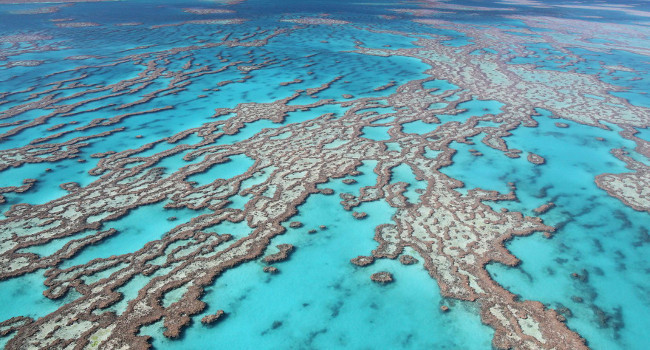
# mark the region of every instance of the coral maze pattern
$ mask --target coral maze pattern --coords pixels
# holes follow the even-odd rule
[[[1,140],[32,135],[28,143],[0,151],[0,171],[37,163],[53,164],[67,160],[86,166],[94,181],[82,184],[72,178],[59,186],[66,194],[41,204],[11,203],[0,223],[0,279],[9,279],[36,272],[45,273],[45,297],[56,300],[76,291],[76,297],[42,318],[15,317],[0,323],[1,335],[12,335],[8,348],[80,348],[90,346],[108,349],[150,348],[148,337],[138,334],[141,327],[163,319],[166,338],[176,338],[207,305],[201,300],[205,289],[225,272],[253,259],[266,262],[265,272],[278,273],[278,268],[269,265],[289,258],[295,248],[289,244],[271,247],[271,239],[301,225],[291,220],[308,197],[335,193],[327,185],[330,180],[358,174],[363,161],[376,161],[374,185],[362,187],[357,193],[339,193],[344,210],[353,211],[365,202],[384,201],[396,210],[391,223],[375,227],[376,250],[360,253],[351,262],[362,267],[381,259],[398,259],[406,265],[423,261],[428,274],[438,282],[443,296],[477,303],[482,322],[495,329],[493,345],[501,349],[586,349],[585,340],[565,325],[563,316],[539,302],[521,300],[493,280],[484,267],[493,261],[515,267],[520,261],[503,246],[511,238],[543,231],[550,238],[556,230],[537,217],[506,209],[496,210],[485,202],[518,200],[514,182],[508,194],[476,188],[461,194],[462,182],[446,175],[441,169],[453,164],[454,144],[473,144],[469,139],[483,133],[481,143],[514,159],[522,156],[539,168],[548,160],[528,150],[509,147],[508,138],[516,128],[536,128],[541,109],[550,112],[553,117],[607,130],[616,125],[623,137],[636,143],[636,152],[650,157],[650,143],[636,136],[637,129],[650,127],[650,110],[609,93],[624,90],[593,75],[569,69],[542,69],[532,64],[512,61],[537,54],[526,47],[534,43],[547,43],[557,55],[546,58],[565,68],[584,60],[567,48],[596,50],[618,49],[649,57],[647,29],[632,25],[596,24],[587,21],[508,15],[530,27],[491,27],[431,18],[436,12],[458,10],[453,4],[426,3],[417,8],[393,8],[384,21],[409,13],[412,25],[460,33],[472,42],[451,46],[452,36],[373,25],[356,27],[367,35],[394,35],[413,42],[411,47],[396,48],[367,44],[360,38],[347,53],[377,57],[412,57],[427,65],[426,78],[407,81],[379,81],[372,96],[356,97],[350,91],[335,99],[318,96],[347,78],[341,75],[307,88],[299,77],[279,85],[296,88],[291,95],[268,102],[244,101],[231,108],[218,106],[207,122],[156,140],[135,134],[137,148],[103,149],[84,158],[84,150],[96,142],[127,131],[126,120],[152,117],[178,108],[168,99],[188,93],[189,86],[207,78],[216,82],[214,92],[243,84],[256,72],[285,65],[264,49],[277,38],[296,37],[309,28],[324,27],[335,32],[354,23],[326,15],[284,18],[282,27],[230,33],[228,26],[246,25],[246,17],[226,8],[184,8],[185,13],[204,16],[225,15],[229,18],[198,19],[152,26],[153,32],[171,25],[181,28],[208,25],[219,29],[209,40],[188,38],[194,42],[158,50],[144,46],[124,51],[110,63],[92,64],[95,53],[66,57],[69,62],[90,62],[64,72],[50,72],[47,86],[17,87],[2,83]],[[65,264],[83,251],[121,233],[109,224],[142,206],[163,202],[166,209],[187,208],[197,214],[134,252],[94,259],[84,264]],[[650,211],[650,167],[624,150],[612,149],[612,154],[627,164],[630,173],[600,175],[593,181],[610,195],[639,211]],[[40,59],[16,60],[11,57],[58,50],[67,45],[44,33],[24,33],[0,37],[4,68],[40,66]],[[107,84],[94,82],[92,72],[129,63],[142,68],[135,77]],[[234,162],[237,157],[253,160],[246,172],[201,183],[192,180],[216,167]],[[118,289],[137,276],[150,278],[123,313],[105,310],[125,297]],[[393,179],[393,169],[405,163],[425,186],[414,199],[405,196],[410,185]],[[473,100],[500,101],[502,108],[451,121],[441,118],[465,113],[462,104]],[[0,188],[0,203],[39,187],[37,179],[24,179],[23,185]],[[288,123],[291,114],[330,106],[341,109],[343,113],[322,113],[309,120]],[[224,222],[245,223],[251,232],[241,238],[212,228]],[[88,30],[101,24],[63,20],[55,25],[72,30]],[[34,254],[28,249],[64,239],[66,243],[49,254]],[[404,125],[418,121],[435,126],[423,133],[406,133]],[[15,12],[19,15],[57,13],[59,5]],[[160,164],[173,157],[182,157],[184,167],[172,171]],[[262,120],[268,126],[243,139],[236,136]],[[387,130],[386,139],[369,137],[364,131],[379,126]],[[614,38],[607,47],[590,40],[603,32]],[[372,280],[383,283],[394,280],[389,271],[372,274]],[[182,297],[167,306],[163,301],[166,294],[182,289]],[[443,79],[455,86],[445,90],[428,84]],[[535,215],[554,209],[552,202],[529,212]],[[202,319],[208,325],[225,314],[223,310]],[[609,73],[635,70],[620,66],[607,66]],[[231,205],[240,195],[248,199],[242,208]],[[239,56],[227,55],[234,49],[246,50]],[[355,219],[363,220],[367,213],[353,212]],[[99,111],[104,117],[83,118]],[[418,257],[405,254],[408,246]]]

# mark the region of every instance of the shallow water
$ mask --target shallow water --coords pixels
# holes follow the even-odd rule
[[[476,145],[458,145],[453,165],[442,170],[447,174],[464,182],[465,186],[460,192],[476,187],[507,192],[507,182],[515,182],[518,202],[497,202],[494,207],[520,211],[531,216],[533,209],[552,200],[557,207],[540,216],[547,224],[562,227],[552,239],[546,239],[538,233],[532,237],[516,238],[506,246],[523,262],[516,269],[493,263],[487,268],[493,278],[507,289],[527,300],[538,300],[557,310],[567,317],[568,326],[583,335],[594,349],[619,348],[644,349],[643,330],[648,325],[643,315],[650,313],[650,303],[645,296],[644,282],[649,264],[645,258],[650,252],[643,238],[648,226],[647,214],[632,210],[613,198],[603,195],[603,190],[597,187],[592,178],[604,172],[619,173],[627,171],[623,163],[608,153],[610,148],[633,147],[633,143],[623,139],[614,131],[606,131],[566,121],[569,127],[559,129],[546,114],[536,118],[539,127],[519,129],[506,139],[510,146],[539,154],[546,158],[546,164],[539,166],[528,163],[525,158],[511,159],[490,149],[477,141]],[[588,280],[582,281],[572,277],[572,273],[584,274],[586,270]],[[470,155],[469,147],[485,154],[479,157]],[[604,137],[606,141],[598,141],[595,137]]]
[[[515,160],[480,141],[503,124],[490,118],[505,112],[505,102],[485,97],[491,86],[454,84],[456,76],[438,77],[430,65],[397,49],[422,54],[418,38],[431,39],[452,50],[467,50],[472,62],[492,62],[501,52],[453,26],[463,24],[475,29],[498,29],[517,38],[502,66],[528,68],[519,72],[523,81],[552,86],[556,76],[539,72],[566,72],[589,75],[614,87],[581,95],[599,103],[605,98],[622,97],[633,107],[649,107],[650,67],[643,46],[648,43],[648,23],[625,7],[577,10],[558,6],[563,1],[546,1],[548,8],[527,7],[525,2],[485,3],[480,1],[444,2],[419,14],[422,4],[381,0],[370,3],[342,1],[272,1],[250,0],[232,4],[189,0],[141,1],[83,2],[41,14],[18,13],[56,4],[0,4],[0,94],[0,124],[0,167],[0,187],[21,186],[26,178],[37,182],[23,193],[7,190],[0,195],[0,226],[11,221],[5,214],[16,204],[44,205],[75,196],[58,185],[75,181],[81,188],[108,182],[111,175],[133,173],[123,180],[121,190],[148,170],[137,169],[145,159],[179,147],[153,164],[162,180],[175,177],[234,145],[240,149],[199,173],[179,177],[196,189],[253,172],[224,203],[215,199],[217,190],[205,193],[205,203],[184,198],[184,190],[130,210],[124,217],[16,252],[48,257],[57,254],[70,242],[114,227],[118,233],[81,251],[50,268],[66,269],[113,256],[135,255],[150,242],[162,240],[173,228],[219,210],[246,211],[255,197],[288,198],[290,194],[271,188],[256,194],[278,171],[271,159],[251,157],[265,145],[246,143],[273,129],[270,140],[308,154],[312,146],[300,133],[344,120],[358,99],[373,101],[363,127],[348,124],[318,152],[347,158],[357,140],[395,153],[384,161],[411,152],[414,146],[390,134],[433,141],[419,151],[425,159],[438,161],[446,145],[435,144],[438,134],[478,116],[481,133],[466,140],[459,136],[447,145],[457,151],[440,172],[465,184],[455,190],[466,197],[472,188],[510,192],[509,182],[516,184],[516,201],[484,202],[497,211],[504,209],[538,217],[558,229],[550,239],[538,233],[508,241],[506,246],[522,263],[513,268],[491,262],[486,268],[492,278],[524,300],[538,300],[567,318],[567,327],[581,335],[592,349],[646,349],[650,309],[648,213],[631,209],[594,184],[595,176],[633,171],[609,152],[620,147],[641,164],[650,165],[650,159],[635,152],[636,143],[623,137],[619,125],[602,121],[611,131],[571,121],[572,116],[526,105],[537,127],[519,125],[503,138],[509,148],[523,151]],[[384,258],[362,268],[349,261],[376,249],[375,227],[391,223],[398,210],[382,198],[345,211],[341,199],[376,184],[380,163],[370,148],[356,169],[360,174],[305,181],[296,185],[334,189],[334,195],[311,192],[294,217],[281,223],[288,230],[272,239],[264,255],[275,253],[277,244],[292,243],[296,248],[287,261],[276,263],[279,274],[264,273],[265,263],[256,258],[226,271],[204,289],[205,310],[195,315],[180,339],[166,339],[162,320],[142,327],[139,334],[152,336],[155,349],[196,349],[227,345],[236,349],[315,348],[391,348],[490,349],[494,330],[481,322],[479,305],[443,297],[437,284],[414,251],[406,249],[421,262],[409,266]],[[15,316],[44,319],[81,295],[74,290],[58,301],[43,297],[46,268],[0,281],[0,322]],[[440,123],[425,122],[388,103],[408,82],[426,79],[420,89],[429,90],[428,111],[435,111]],[[400,158],[388,171],[391,185],[406,182],[406,206],[422,205],[421,194],[432,185],[417,178],[413,165]],[[11,130],[54,112],[54,108],[35,108],[10,116],[3,113],[32,100],[52,88],[61,108],[79,102],[76,107],[20,132]],[[121,315],[150,281],[171,271],[167,266],[151,276],[140,275],[117,289],[125,298],[105,309]],[[530,27],[522,20],[504,15],[546,16],[587,22],[567,31]],[[232,234],[233,242],[251,235],[250,217],[238,222],[232,218],[201,231]],[[107,97],[119,87],[76,97],[72,95],[131,79],[137,92]],[[2,231],[2,244],[40,231],[31,224]],[[637,36],[611,37],[596,28],[609,22],[620,23]],[[298,109],[283,113],[269,109],[219,112],[253,103]],[[159,303],[167,308],[187,292],[187,284],[166,294]],[[385,285],[370,281],[371,273],[390,271],[396,281]],[[222,309],[228,315],[213,326],[202,325],[201,319]],[[99,24],[91,27],[57,27],[66,18]],[[111,275],[117,268],[81,278],[87,286]],[[183,23],[187,21],[245,18],[243,23]],[[152,142],[152,148],[127,155],[96,155],[110,151],[133,151]],[[212,14],[187,13],[187,7],[231,10]],[[217,45],[227,34],[251,45]],[[525,159],[530,152],[545,157],[545,165],[535,165]],[[573,32],[593,28],[594,38],[578,40]],[[42,59],[38,66],[11,66],[7,62]],[[303,17],[335,22],[324,24],[292,23]],[[557,206],[542,215],[532,210],[551,201]],[[639,139],[650,141],[650,128],[637,127]],[[198,146],[227,127],[238,130]],[[37,149],[22,165],[23,155],[12,151]],[[38,39],[13,39],[8,35],[44,35]],[[628,2],[632,9],[648,11],[645,4]],[[443,53],[429,52],[427,56],[445,62]],[[165,71],[155,78],[147,63]],[[351,211],[368,213],[366,218],[356,220]],[[129,113],[134,114],[114,123],[108,119]],[[188,201],[176,208],[164,207],[182,199]],[[234,126],[227,123],[242,117],[252,117]],[[193,131],[173,142],[169,139],[187,130]],[[258,47],[254,43],[281,29]],[[87,86],[76,86],[64,79],[76,79]],[[299,229],[288,226],[291,220],[303,223]],[[191,241],[176,241],[167,251]],[[575,44],[559,49],[562,39]],[[109,215],[105,213],[92,217],[96,222]],[[3,347],[15,334],[0,339]],[[307,169],[317,172],[326,162]],[[361,53],[362,49],[393,51]],[[140,22],[133,26],[116,26],[127,22]],[[178,82],[174,78],[195,69]],[[104,172],[90,173],[101,164]],[[0,255],[10,249],[0,244]],[[50,154],[62,159],[45,161]],[[74,154],[60,155],[78,146]],[[499,87],[508,81],[492,81]]]
[[[430,347],[446,349],[463,348],[489,348],[493,330],[481,324],[471,304],[455,302],[450,313],[442,313],[438,307],[449,302],[439,296],[438,287],[423,268],[421,263],[405,267],[396,261],[380,261],[367,267],[360,267],[350,264],[349,260],[372,250],[376,244],[372,239],[374,226],[389,222],[394,210],[384,202],[370,202],[355,209],[369,214],[363,221],[356,219],[338,204],[338,193],[353,192],[374,182],[371,163],[359,168],[364,174],[355,177],[357,184],[347,185],[338,180],[326,185],[335,190],[335,195],[310,197],[299,209],[299,214],[293,218],[303,223],[303,227],[297,229],[289,228],[288,232],[274,239],[270,246],[286,243],[294,244],[295,250],[289,261],[274,264],[280,271],[276,276],[262,272],[263,262],[251,262],[243,265],[241,270],[225,272],[212,287],[207,289],[203,300],[210,305],[204,312],[194,317],[194,325],[188,329],[181,343],[155,338],[153,345],[160,349],[182,348],[187,349],[203,348],[223,344],[242,349],[265,348],[326,348],[339,347],[362,348],[415,348]],[[199,323],[203,316],[215,313],[219,309],[229,310],[227,317],[216,326],[207,328]],[[369,274],[383,270],[392,272],[397,282],[385,286],[370,282]],[[160,323],[145,328],[140,333],[155,336],[164,329]],[[253,320],[246,316],[252,314],[259,315]]]

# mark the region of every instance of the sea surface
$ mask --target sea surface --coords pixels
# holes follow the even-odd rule
[[[629,41],[639,40],[638,49],[608,44],[606,33],[586,44],[558,49],[551,43],[517,44],[528,53],[513,50],[507,65],[530,65],[541,71],[582,73],[619,89],[610,93],[636,107],[650,109],[650,5],[643,1],[622,1],[592,9],[566,7],[580,4],[566,1],[428,2],[431,12],[417,17],[412,11],[422,10],[421,1],[383,1],[249,0],[236,2],[175,0],[127,0],[72,3],[0,3],[0,95],[0,114],[42,92],[58,98],[138,77],[146,68],[147,53],[179,49],[257,33],[252,41],[284,29],[260,46],[218,46],[192,51],[192,68],[231,66],[212,74],[193,74],[176,93],[156,92],[174,80],[174,74],[161,74],[135,93],[106,98],[106,91],[66,99],[65,105],[103,96],[17,132],[13,129],[54,112],[51,107],[35,108],[10,116],[0,115],[0,176],[0,189],[23,186],[25,178],[37,180],[26,192],[5,191],[0,206],[0,226],[9,224],[7,213],[16,204],[45,205],[70,194],[60,184],[74,181],[82,188],[98,183],[107,175],[90,173],[105,159],[90,156],[101,152],[135,150],[156,141],[150,148],[132,154],[126,170],[145,164],[146,157],[175,150],[150,167],[159,167],[166,178],[204,160],[203,156],[187,157],[206,135],[193,132],[171,144],[166,138],[217,120],[227,120],[232,114],[214,116],[216,108],[233,108],[246,103],[270,103],[290,97],[297,91],[331,84],[314,96],[302,92],[286,105],[304,105],[322,100],[385,99],[407,82],[431,78],[430,65],[413,56],[361,54],[358,48],[395,50],[420,48],[418,38],[444,38],[444,45],[454,47],[477,45],[476,59],[493,54],[473,37],[447,23],[461,24],[478,30],[528,30],[553,36],[555,41],[577,40],[566,32],[549,34],[553,29],[533,28],[515,16],[543,16],[565,21],[582,21],[598,28],[600,22],[634,26]],[[310,194],[291,219],[281,223],[287,231],[270,239],[267,252],[273,253],[276,245],[288,243],[296,247],[288,260],[273,264],[281,273],[267,274],[260,259],[248,261],[219,275],[204,291],[201,300],[207,304],[177,339],[167,339],[162,319],[141,327],[138,334],[150,336],[153,349],[424,349],[491,349],[495,330],[481,321],[479,303],[446,297],[415,251],[405,248],[420,261],[407,266],[394,259],[379,259],[365,268],[349,261],[376,248],[375,227],[392,223],[397,210],[382,199],[364,203],[352,210],[369,214],[361,221],[341,205],[341,195],[377,184],[376,161],[364,160],[356,173],[317,184],[318,189],[331,188],[335,195]],[[539,107],[532,117],[537,126],[517,126],[505,138],[509,147],[526,151],[516,160],[481,142],[484,132],[448,146],[456,151],[440,172],[464,183],[456,190],[462,197],[475,188],[508,193],[510,182],[515,183],[517,200],[487,202],[495,211],[506,210],[540,217],[546,225],[557,227],[550,240],[539,232],[507,241],[505,245],[521,262],[515,267],[493,262],[485,265],[490,277],[521,300],[537,300],[565,317],[567,327],[584,338],[591,349],[648,349],[650,345],[650,213],[631,208],[595,184],[596,175],[633,172],[611,149],[622,149],[643,166],[650,166],[650,159],[636,150],[637,144],[623,133],[622,124],[604,120],[599,128]],[[75,288],[58,300],[43,296],[48,269],[67,269],[101,259],[134,253],[196,217],[214,212],[216,208],[171,207],[172,198],[136,207],[120,218],[103,220],[101,226],[18,250],[47,258],[69,243],[111,228],[119,232],[54,264],[0,280],[0,322],[21,315],[39,321],[82,296]],[[479,97],[454,105],[457,98],[481,86],[460,86],[436,76],[426,87],[450,96],[431,110],[448,108],[437,116],[439,123],[421,119],[402,124],[400,132],[417,137],[475,117],[503,113],[504,102]],[[256,119],[202,147],[236,145],[270,130],[314,122],[329,112],[334,122],[353,107],[340,102],[289,112],[282,120]],[[241,153],[185,179],[197,187],[243,175],[255,166],[255,159]],[[46,143],[86,144],[72,158],[32,160],[14,167],[12,151],[44,143],[37,139],[52,136]],[[138,275],[116,290],[125,297],[105,309],[120,315],[150,280],[167,272],[161,270],[150,276]],[[392,181],[408,183],[404,196],[415,204],[427,186],[406,163],[393,168]],[[355,137],[377,142],[391,140],[396,117],[389,115],[361,128]],[[241,239],[254,231],[246,222],[224,221],[211,229]],[[185,50],[157,62],[168,72],[187,71]],[[242,191],[265,182],[274,169],[267,168],[241,184]],[[252,194],[231,196],[227,208],[246,210]],[[84,129],[78,127],[126,113],[136,113],[113,124]],[[386,285],[370,281],[369,274],[389,270],[395,281]],[[223,309],[228,315],[213,326],[202,325],[201,318]],[[168,307],[187,291],[180,288],[166,295],[160,303]],[[83,277],[88,285],[112,275],[117,269]],[[543,156],[546,163],[537,166],[526,160],[527,151]],[[59,82],[72,78],[86,85],[63,89]],[[637,127],[639,140],[650,141],[650,128]],[[8,228],[14,237],[29,236],[36,231]],[[294,23],[286,20],[317,17],[324,23]],[[532,210],[550,201],[556,206],[538,215]],[[188,12],[187,8],[229,10],[204,14]],[[115,107],[137,101],[150,92],[151,100],[119,109]],[[384,142],[399,158],[403,148],[397,143]],[[441,150],[424,149],[426,158],[436,159]],[[390,107],[372,110],[377,116],[395,112]],[[0,338],[0,345],[7,345],[18,330]],[[293,139],[296,134],[274,135],[276,141]],[[56,11],[32,14],[43,7],[56,7]],[[422,18],[441,20],[439,24],[413,21]],[[562,57],[581,57],[565,66]],[[604,66],[629,67],[608,73]],[[237,68],[244,65],[260,66],[248,72]],[[56,26],[63,23],[94,23],[88,25]],[[174,107],[141,114],[137,113],[166,106]],[[302,223],[302,227],[290,227],[291,220]],[[335,142],[325,147],[333,149],[344,144]],[[477,126],[491,127],[488,119]]]

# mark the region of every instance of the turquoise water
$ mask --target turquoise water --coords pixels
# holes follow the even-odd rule
[[[73,290],[57,301],[43,297],[45,274],[50,268],[67,269],[98,259],[138,254],[149,242],[161,240],[175,227],[222,209],[210,206],[221,202],[215,185],[253,171],[223,206],[233,217],[202,231],[232,234],[233,242],[254,232],[243,212],[256,196],[284,198],[273,186],[261,191],[275,177],[274,155],[252,159],[265,146],[310,154],[312,146],[300,131],[342,121],[349,110],[371,100],[362,127],[345,123],[344,133],[356,133],[356,140],[321,129],[328,141],[321,153],[360,162],[359,174],[319,180],[318,189],[333,188],[334,195],[312,193],[294,216],[282,223],[287,232],[272,238],[265,255],[275,253],[275,245],[289,243],[296,247],[289,260],[275,263],[279,274],[263,273],[264,264],[259,258],[228,270],[207,287],[201,299],[207,306],[176,341],[164,338],[162,321],[143,326],[140,335],[151,335],[154,349],[201,349],[226,345],[232,349],[327,348],[490,349],[494,331],[481,322],[478,305],[442,297],[436,280],[431,277],[415,252],[408,250],[421,262],[407,266],[386,258],[362,268],[349,261],[376,248],[375,226],[392,223],[396,210],[382,198],[345,211],[341,199],[377,182],[375,148],[363,149],[361,160],[348,147],[356,142],[393,152],[381,161],[391,161],[391,184],[406,182],[407,205],[429,205],[419,198],[429,184],[417,178],[408,159],[395,160],[401,153],[421,153],[427,160],[437,160],[445,146],[435,140],[450,127],[480,116],[477,128],[497,128],[501,123],[486,119],[504,112],[505,103],[485,97],[490,84],[461,84],[457,76],[479,72],[462,70],[444,77],[418,58],[407,56],[426,52],[417,39],[438,40],[445,55],[460,54],[474,62],[501,60],[506,67],[526,65],[547,71],[589,75],[623,89],[581,94],[597,104],[606,96],[620,97],[637,107],[650,107],[649,63],[642,49],[649,45],[647,18],[618,10],[578,10],[560,7],[565,1],[542,1],[548,8],[527,7],[525,3],[443,2],[419,14],[425,3],[378,0],[373,2],[248,0],[237,3],[186,0],[81,2],[59,8],[57,4],[0,4],[0,167],[0,188],[22,185],[25,179],[37,179],[27,192],[1,192],[0,221],[13,205],[24,203],[38,206],[62,203],[75,196],[58,186],[75,181],[82,187],[108,184],[116,174],[127,176],[115,188],[127,190],[131,180],[143,178],[151,168],[161,168],[159,184],[178,183],[175,194],[133,209],[121,218],[102,222],[100,227],[17,250],[44,258],[60,252],[67,243],[113,228],[118,232],[51,267],[0,281],[0,322],[18,315],[44,319],[81,295]],[[524,300],[537,300],[565,315],[568,327],[585,338],[592,349],[648,349],[646,331],[650,325],[648,213],[633,210],[595,185],[594,179],[598,174],[632,172],[609,151],[621,147],[646,166],[650,160],[634,151],[635,143],[620,136],[621,127],[603,121],[610,130],[587,126],[565,119],[552,119],[549,112],[523,101],[519,111],[538,110],[537,127],[519,126],[504,138],[510,148],[523,150],[520,158],[512,159],[480,142],[487,132],[450,142],[454,163],[439,170],[466,185],[455,190],[465,196],[472,187],[509,193],[508,181],[516,184],[517,201],[485,202],[492,207],[537,216],[558,229],[550,240],[538,233],[507,242],[508,249],[522,261],[516,268],[492,263],[486,268],[493,279]],[[391,96],[416,79],[432,100],[446,95],[427,106],[441,122],[431,123],[391,105]],[[105,309],[121,315],[152,279],[170,272],[169,266],[150,276],[139,274],[117,289],[125,298]],[[531,27],[509,15],[542,16],[582,21],[565,31]],[[498,29],[521,40],[505,49],[483,47],[481,29]],[[39,227],[0,230],[0,254],[6,254],[15,235],[39,231]],[[39,93],[62,99],[51,106],[34,108],[9,116],[9,109],[40,100]],[[396,281],[385,286],[370,281],[371,273],[389,270]],[[204,326],[200,320],[222,308],[228,315],[216,325]],[[631,34],[609,33],[594,29],[609,22],[622,24]],[[304,24],[287,21],[304,17],[340,21],[344,24]],[[119,270],[122,265],[81,279],[88,285]],[[181,288],[166,294],[160,302],[166,308],[187,290]],[[245,19],[239,24],[183,23],[189,21]],[[82,28],[56,26],[66,22],[97,22],[98,26]],[[532,210],[552,200],[556,208],[538,216]],[[7,65],[18,60],[40,60],[42,64],[31,67]],[[547,161],[538,167],[525,159],[531,151]],[[211,14],[187,13],[186,8],[230,10]],[[58,10],[40,14],[18,13],[51,5]],[[21,131],[14,129],[53,113],[57,115]],[[412,143],[399,141],[400,134],[407,140],[430,140],[414,152]],[[252,112],[236,109],[251,103],[270,104]],[[130,80],[130,94],[108,85]],[[249,45],[217,44],[227,35]],[[637,127],[639,138],[650,142],[650,128]],[[247,140],[270,134],[268,143],[247,144]],[[648,11],[646,3],[628,1],[630,8]],[[485,38],[501,44],[496,33],[486,31]],[[330,162],[326,160],[309,169],[317,173]],[[417,23],[412,19],[441,20],[438,24]],[[188,242],[189,238],[172,244],[166,253]],[[352,211],[368,213],[365,219],[355,219]],[[190,188],[205,191],[187,199]],[[290,228],[290,221],[301,221],[302,228]],[[75,103],[81,104],[58,114],[54,113]],[[3,348],[15,332],[0,340]],[[193,172],[206,163],[212,164],[200,173]],[[129,113],[117,123],[108,119]],[[296,184],[310,188],[313,179]],[[99,158],[95,153],[121,152]],[[29,150],[31,158],[13,152]],[[239,149],[221,158],[233,145]],[[69,158],[63,152],[79,147]],[[80,59],[69,59],[77,55],[97,55]],[[14,37],[37,34],[37,39]],[[588,19],[583,14],[603,16]]]
[[[192,175],[186,178],[186,181],[192,181],[197,182],[196,186],[203,186],[211,183],[217,179],[228,179],[242,174],[254,164],[254,160],[242,154],[229,157],[225,162],[216,164],[210,167],[206,170],[204,172]]]
[[[43,270],[39,270],[30,274],[0,282],[0,290],[3,300],[11,300],[12,304],[6,304],[0,311],[0,316],[4,320],[16,316],[41,317],[49,313],[54,311],[66,303],[78,297],[78,294],[72,293],[64,298],[57,300],[52,300],[44,298],[42,294],[46,288],[43,284],[45,277],[43,277]]]
[[[493,205],[496,209],[502,207],[532,215],[532,209],[551,201],[557,206],[541,216],[546,223],[560,228],[552,239],[546,239],[540,234],[529,237],[515,239],[506,246],[523,262],[516,269],[496,264],[488,266],[489,274],[507,289],[527,300],[538,300],[557,310],[567,317],[567,325],[581,334],[594,349],[626,348],[631,349],[644,349],[643,335],[649,324],[646,316],[650,310],[650,303],[645,294],[646,271],[650,266],[644,257],[650,253],[647,244],[643,244],[643,232],[647,232],[648,214],[631,210],[616,199],[603,195],[604,191],[596,186],[593,180],[596,175],[606,172],[617,173],[627,172],[626,165],[607,152],[612,148],[633,148],[635,143],[621,138],[617,132],[587,127],[573,122],[562,120],[570,126],[558,129],[544,111],[543,116],[535,118],[540,126],[533,128],[520,128],[506,139],[509,146],[536,153],[546,158],[546,164],[539,166],[529,163],[525,158],[511,159],[477,141],[475,145],[455,144],[457,150],[452,167],[444,168],[443,172],[464,182],[465,186],[460,192],[476,187],[504,192],[508,191],[507,182],[515,182],[519,202],[500,202]],[[582,274],[588,272],[588,281],[582,282],[571,277],[572,272]],[[468,151],[471,147],[485,154],[480,157],[472,156]],[[607,141],[598,141],[595,137],[603,137]]]
[[[103,229],[113,228],[117,230],[117,234],[108,238],[99,245],[87,247],[73,258],[63,262],[61,266],[63,268],[84,264],[91,260],[98,258],[106,258],[112,255],[117,255],[133,253],[140,249],[150,241],[159,239],[171,229],[205,212],[182,208],[164,208],[162,202],[139,207],[131,210],[128,214],[119,219],[105,223]]]
[[[363,127],[361,131],[362,131],[362,136],[369,139],[376,141],[385,141],[391,138],[388,132],[391,128],[390,126],[380,127],[382,126],[374,126],[370,127]]]
[[[636,136],[646,141],[649,141],[650,143],[650,128],[645,128],[647,129],[641,129],[637,130],[640,131],[634,136]]]
[[[413,170],[409,165],[405,164],[401,164],[396,167],[392,168],[391,178],[392,182],[404,182],[409,185],[404,195],[410,203],[415,204],[419,202],[419,195],[418,190],[422,191],[426,189],[428,184],[427,181],[417,180],[416,176]]]
[[[487,114],[500,114],[503,103],[496,101],[479,100],[474,98],[472,100],[460,103],[457,105],[456,109],[461,111],[459,113],[451,115],[445,114],[438,115],[442,122],[457,121],[463,122],[470,117],[477,116],[481,116]]]
[[[302,222],[304,226],[297,229],[289,228],[285,234],[273,239],[271,246],[288,242],[296,247],[289,260],[273,264],[281,271],[276,275],[270,275],[261,271],[265,264],[255,261],[246,264],[221,276],[214,285],[207,289],[203,300],[210,305],[204,312],[193,317],[194,323],[185,333],[182,344],[157,337],[164,329],[160,322],[146,327],[140,333],[154,336],[153,345],[159,349],[189,349],[204,348],[226,343],[235,348],[244,349],[265,348],[328,348],[335,347],[358,348],[429,348],[454,349],[459,347],[478,348],[489,348],[493,331],[481,324],[473,305],[456,302],[449,313],[442,313],[438,307],[449,302],[440,297],[438,287],[423,268],[421,263],[405,267],[397,261],[379,261],[367,267],[356,267],[348,261],[371,250],[377,245],[373,238],[373,227],[389,222],[395,210],[382,201],[363,204],[354,210],[369,213],[365,220],[356,219],[339,204],[338,193],[357,193],[361,187],[374,184],[376,177],[372,172],[375,164],[367,163],[357,169],[364,174],[353,177],[358,182],[349,186],[337,180],[322,186],[336,190],[332,196],[313,195],[299,208],[299,214],[292,219]],[[215,327],[205,327],[199,322],[203,316],[215,313],[219,309],[227,310],[228,316]],[[385,270],[394,273],[395,283],[383,286],[370,282],[370,274]],[[314,258],[326,253],[327,259]],[[258,315],[253,321],[246,315]]]

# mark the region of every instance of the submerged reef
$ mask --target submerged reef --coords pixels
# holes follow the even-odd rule
[[[325,195],[340,201],[340,215],[365,226],[379,216],[363,206],[382,201],[390,210],[382,223],[373,227],[375,247],[345,259],[386,290],[402,282],[400,271],[377,266],[382,260],[394,260],[405,269],[422,267],[437,284],[446,305],[436,306],[446,318],[458,310],[452,302],[471,302],[482,323],[494,330],[492,345],[500,349],[587,349],[586,336],[567,324],[571,310],[522,297],[497,281],[487,266],[494,264],[518,269],[526,256],[514,256],[505,245],[516,238],[540,233],[549,238],[568,234],[561,228],[585,213],[563,222],[553,220],[567,203],[544,192],[524,196],[506,172],[499,177],[500,190],[471,186],[453,176],[451,168],[468,153],[473,160],[495,157],[536,176],[561,160],[543,144],[534,148],[512,137],[523,130],[542,129],[552,135],[595,129],[620,143],[600,137],[605,156],[628,172],[601,172],[583,177],[619,206],[632,208],[650,223],[650,141],[640,135],[650,127],[650,108],[625,94],[650,84],[633,64],[650,56],[648,25],[597,23],[584,19],[524,15],[510,6],[528,6],[528,2],[504,1],[501,8],[427,1],[405,8],[393,2],[367,14],[373,21],[323,12],[297,16],[285,11],[260,18],[241,2],[181,2],[183,6],[161,6],[161,17],[120,16],[106,19],[74,9],[99,9],[117,4],[18,5],[0,1],[1,16],[51,16],[41,30],[17,30],[0,38],[0,170],[0,281],[8,281],[36,273],[45,276],[43,298],[66,301],[38,317],[20,313],[0,322],[0,335],[10,349],[47,348],[150,349],[152,337],[140,332],[149,325],[162,323],[165,337],[181,342],[184,330],[194,323],[219,327],[238,316],[223,305],[209,305],[203,300],[207,289],[227,274],[236,273],[252,262],[272,280],[285,275],[283,264],[299,264],[304,246],[276,241],[293,232],[304,232],[307,240],[335,233],[359,240],[358,232],[339,232],[295,219],[309,198]],[[594,58],[586,69],[582,50],[599,53],[623,52],[634,57],[616,66]],[[504,26],[453,19],[453,13],[497,13]],[[149,210],[144,226],[155,227],[130,236],[131,215]],[[102,43],[101,34],[125,38],[123,43]],[[570,297],[579,304],[595,300],[575,294]],[[112,243],[125,236],[131,251]],[[93,249],[111,245],[104,255]],[[270,330],[280,329],[283,323],[276,320]],[[647,248],[647,234],[637,244]],[[561,183],[561,172],[549,176]],[[479,178],[486,167],[473,169]],[[136,284],[134,294],[124,291]]]

